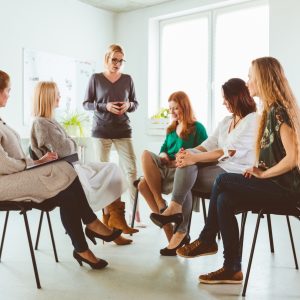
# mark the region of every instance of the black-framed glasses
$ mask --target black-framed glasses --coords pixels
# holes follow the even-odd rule
[[[112,63],[116,65],[116,64],[120,63],[121,66],[124,62],[127,62],[123,59],[118,60],[117,58],[112,58],[111,61]]]

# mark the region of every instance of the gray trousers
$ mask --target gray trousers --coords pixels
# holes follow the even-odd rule
[[[210,192],[216,177],[220,174],[227,172],[216,165],[206,166],[196,165],[192,165],[182,168],[176,168],[174,179],[173,189],[172,194],[172,200],[181,205],[182,205],[183,221],[180,225],[178,229],[179,232],[187,232],[188,228],[189,219],[192,208],[193,200],[191,191],[195,184],[198,191],[205,192]],[[199,150],[193,149],[188,150],[195,153]]]

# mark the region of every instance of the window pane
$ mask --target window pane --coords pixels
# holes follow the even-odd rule
[[[208,20],[207,16],[199,16],[196,18],[191,18],[170,23],[166,23],[162,24],[161,36],[160,77],[160,99],[161,107],[168,107],[168,98],[171,93],[181,90],[187,93],[192,103],[197,119],[207,127],[208,113],[208,93],[207,89],[208,77]]]
[[[230,11],[221,12],[216,15],[216,34],[215,45],[214,94],[214,106],[213,110],[214,116],[213,123],[214,127],[225,116],[229,114],[226,108],[222,105],[223,101],[221,93],[221,85],[230,78],[237,77],[247,81],[248,77],[248,71],[252,60],[258,57],[267,56],[269,52],[269,12],[267,4],[260,6],[252,7]]]

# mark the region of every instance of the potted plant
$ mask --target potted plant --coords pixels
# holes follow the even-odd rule
[[[89,119],[88,115],[83,112],[72,111],[63,116],[61,122],[62,125],[70,136],[75,137],[84,137],[84,129],[86,124],[88,123]]]
[[[168,125],[170,121],[169,118],[169,109],[167,108],[160,108],[160,109],[157,114],[153,115],[151,118],[151,123],[154,124],[166,124]]]

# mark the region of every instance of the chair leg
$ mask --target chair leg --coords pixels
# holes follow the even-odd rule
[[[274,253],[274,247],[273,236],[272,231],[271,218],[270,214],[267,214],[267,218],[268,228],[269,235],[270,247],[271,253]]]
[[[52,244],[53,248],[54,255],[55,257],[55,261],[58,262],[58,258],[56,248],[54,237],[53,233],[52,226],[50,218],[50,215],[48,211],[46,212],[48,223],[51,239]]]
[[[205,225],[207,220],[207,215],[206,208],[205,199],[203,198],[201,198],[203,213],[204,221]]]
[[[1,241],[0,252],[0,260],[1,262],[2,253],[4,242],[6,231],[8,220],[9,215],[9,211],[7,211],[6,214],[5,220],[4,224],[2,237]]]
[[[292,232],[290,222],[288,214],[286,217],[288,226],[289,233],[291,242],[292,248],[295,264],[295,267],[298,271],[298,266],[297,257],[295,249],[295,245],[294,244]]]
[[[26,211],[22,211],[24,212],[20,212],[23,214],[26,231],[29,245],[31,256],[34,271],[37,287],[39,289],[41,288],[37,266],[34,253],[30,231],[27,216]]]
[[[136,192],[134,202],[132,214],[131,226],[133,229],[134,225],[136,212],[137,208],[138,200],[138,196],[139,192],[138,188],[136,188]]]
[[[44,211],[41,211],[39,223],[38,227],[37,238],[36,236],[35,250],[39,249],[38,248],[39,241],[41,229],[43,220]]]
[[[245,297],[246,293],[249,276],[251,268],[252,261],[254,253],[257,237],[259,227],[260,223],[260,220],[263,213],[263,210],[261,210],[258,215],[257,219],[256,226],[255,230],[252,244],[251,251],[248,264],[246,275],[243,289],[242,294],[243,297]]]
[[[192,208],[190,213],[188,227],[186,235],[188,236],[190,232],[192,218],[193,208]]]
[[[239,237],[240,250],[239,248],[240,255],[242,258],[243,249],[244,233],[246,220],[247,218],[247,213],[249,212],[244,212],[243,214],[242,212],[241,224],[240,239]]]

